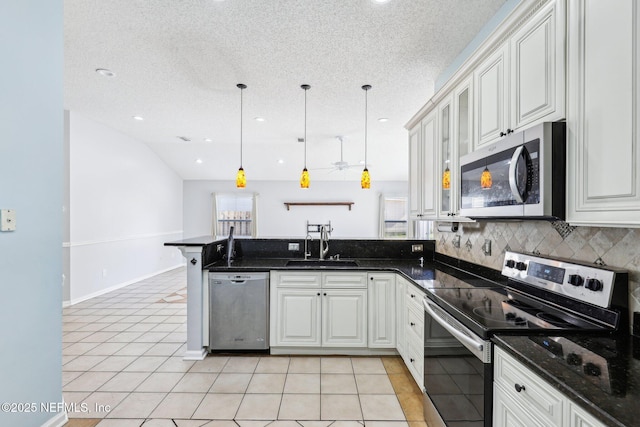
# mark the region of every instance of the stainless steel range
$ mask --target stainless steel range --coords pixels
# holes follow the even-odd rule
[[[491,426],[493,367],[492,345],[490,338],[497,334],[533,336],[560,336],[568,334],[608,335],[628,332],[627,307],[628,276],[625,271],[514,252],[506,252],[501,276],[507,279],[506,286],[480,278],[459,270],[450,270],[451,275],[437,270],[435,280],[425,283],[427,295],[424,301],[425,325],[438,323],[450,339],[443,339],[442,333],[432,342],[425,334],[424,384],[425,388],[424,403],[425,418],[429,426]]]

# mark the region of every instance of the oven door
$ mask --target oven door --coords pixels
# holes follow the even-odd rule
[[[493,380],[491,346],[491,342],[480,338],[432,301],[425,297],[423,301],[425,314],[425,332],[429,324],[438,324],[448,333],[451,345],[447,346],[440,345],[444,341],[441,331],[437,340],[439,345],[431,346],[429,334],[425,333],[424,378],[424,413],[427,426],[453,426],[462,425],[476,427],[490,427],[492,420],[492,386]]]

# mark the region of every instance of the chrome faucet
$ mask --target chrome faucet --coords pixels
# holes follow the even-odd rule
[[[234,238],[233,236],[234,226],[231,226],[229,235],[227,243],[227,261],[228,267],[230,267],[233,260],[234,254],[235,253],[234,248]]]
[[[304,259],[307,260],[311,255],[311,253],[308,244],[309,241],[313,241],[313,239],[310,233],[307,233],[304,243]]]
[[[319,259],[324,260],[329,250],[329,246],[328,242],[331,231],[330,224],[328,225],[322,225],[320,231],[320,248]]]

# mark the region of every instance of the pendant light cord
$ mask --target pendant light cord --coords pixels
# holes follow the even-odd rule
[[[237,84],[237,87],[241,90],[241,94],[240,117],[240,168],[242,168],[243,158],[243,91],[247,86],[244,84],[239,83],[241,84]]]
[[[368,90],[370,90],[372,86],[370,85],[363,85],[362,88],[365,92],[365,132],[364,136],[365,142],[365,157],[364,166],[366,170],[367,168],[367,143],[368,115]]]
[[[307,92],[308,88],[304,88],[304,86],[303,85],[304,91],[304,101],[305,105],[304,112],[304,167],[306,170],[307,164],[306,166],[307,154]]]

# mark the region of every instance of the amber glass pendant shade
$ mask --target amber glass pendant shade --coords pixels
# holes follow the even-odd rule
[[[367,168],[365,168],[362,173],[361,178],[361,188],[364,189],[370,189],[371,183],[370,176],[369,172]]]
[[[246,177],[244,169],[241,166],[238,170],[236,178],[236,187],[239,188],[245,188],[246,186]]]
[[[450,189],[451,181],[451,176],[450,169],[447,167],[443,173],[442,180],[442,188],[446,190]]]
[[[302,172],[300,180],[300,187],[305,189],[310,187],[310,178],[309,173],[306,167],[305,167]]]
[[[483,189],[490,189],[492,186],[492,177],[490,172],[486,166],[484,170],[482,173],[480,181],[481,187]]]

